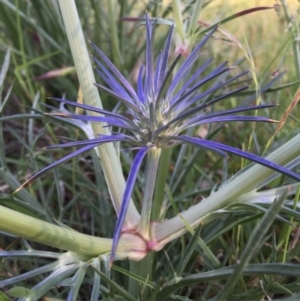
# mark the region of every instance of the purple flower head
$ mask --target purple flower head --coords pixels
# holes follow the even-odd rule
[[[222,94],[223,87],[248,73],[242,72],[230,78],[224,76],[232,69],[225,63],[221,64],[207,74],[203,75],[213,60],[212,58],[205,61],[199,68],[192,72],[196,62],[201,56],[200,51],[207,41],[213,35],[217,28],[210,31],[177,69],[181,56],[176,57],[173,62],[169,62],[169,55],[171,47],[173,27],[169,31],[164,48],[159,54],[155,63],[153,52],[154,27],[146,14],[146,54],[145,65],[140,67],[136,89],[134,89],[124,76],[117,69],[104,54],[101,50],[92,44],[97,54],[94,60],[97,66],[97,72],[107,85],[95,84],[102,90],[108,93],[121,102],[128,109],[126,114],[112,112],[63,99],[54,99],[60,102],[101,114],[97,116],[70,114],[57,114],[57,116],[92,122],[104,122],[114,129],[121,129],[120,133],[107,136],[101,136],[87,140],[50,146],[49,149],[79,146],[78,150],[55,162],[27,181],[24,185],[36,177],[53,167],[101,144],[116,141],[125,142],[138,150],[128,177],[121,209],[119,214],[115,232],[111,258],[114,258],[116,247],[122,231],[122,227],[138,172],[147,152],[152,148],[167,148],[186,143],[216,152],[222,156],[231,153],[268,167],[274,170],[300,181],[299,175],[277,164],[258,156],[221,143],[182,134],[188,128],[210,123],[238,121],[265,122],[276,122],[266,117],[240,115],[241,112],[252,111],[271,107],[275,105],[263,105],[243,107],[222,111],[209,113],[209,108],[214,104],[247,88],[244,86],[230,92]],[[212,83],[209,89],[201,90],[207,83]],[[216,79],[220,79],[221,75],[223,80],[213,81]]]

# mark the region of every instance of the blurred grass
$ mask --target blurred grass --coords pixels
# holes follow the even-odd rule
[[[8,92],[9,98],[0,118],[3,139],[2,146],[5,152],[5,162],[0,161],[0,204],[51,222],[55,219],[81,232],[93,235],[111,237],[113,232],[115,218],[99,161],[93,152],[67,163],[44,176],[16,195],[11,194],[25,179],[65,153],[62,149],[52,154],[41,149],[47,145],[60,143],[69,139],[81,139],[85,136],[81,131],[63,122],[44,117],[37,112],[47,112],[58,105],[45,98],[49,96],[62,97],[65,93],[68,99],[76,99],[79,89],[76,74],[72,72],[61,76],[38,81],[34,79],[50,71],[73,66],[72,60],[57,2],[53,0],[38,1],[0,0],[0,62],[3,63],[7,48],[11,50],[10,64],[2,91],[2,100]],[[298,88],[298,84],[256,97],[257,90],[276,78],[277,73],[286,72],[274,85],[274,87],[299,81],[293,45],[298,42],[298,16],[299,2],[287,1],[289,14],[294,18],[291,22],[287,19],[283,9],[261,11],[238,18],[221,26],[221,29],[239,41],[241,48],[221,32],[204,48],[203,57],[216,56],[214,65],[227,60],[239,70],[251,70],[253,80],[248,80],[252,94],[226,100],[215,109],[221,110],[247,102],[279,103],[279,107],[262,113],[271,118],[281,120]],[[185,277],[172,299],[181,300],[207,300],[216,295],[234,270],[230,267],[238,261],[255,228],[269,205],[227,208],[226,214],[201,229],[202,247],[191,234],[168,244],[163,252],[158,253],[154,261],[153,281],[159,287],[174,285],[178,279],[175,270]],[[131,81],[135,82],[137,66],[143,61],[144,40],[144,28],[135,28],[135,22],[117,22],[122,17],[142,17],[146,9],[152,17],[173,18],[169,1],[153,1],[144,4],[139,1],[113,1],[114,6],[110,7],[106,1],[91,1],[77,1],[86,38],[98,45]],[[274,300],[300,292],[299,273],[276,275],[282,267],[272,266],[268,273],[263,272],[268,263],[299,263],[300,258],[299,229],[299,207],[294,218],[287,210],[281,214],[281,220],[273,224],[263,240],[262,246],[253,256],[252,261],[254,272],[240,276],[240,282],[232,291],[231,300],[259,300],[269,294]],[[215,155],[183,146],[172,153],[169,169],[168,195],[163,216],[167,218],[199,201],[230,176],[240,170],[244,162],[234,157],[223,161]],[[251,126],[241,123],[198,129],[215,140],[262,154],[268,140],[276,130],[276,125],[267,124]],[[214,0],[202,10],[200,21],[213,24],[234,13],[256,6],[282,4],[278,1],[230,1]],[[299,132],[299,104],[291,111],[283,128],[275,135],[268,151],[274,149]],[[27,271],[44,263],[45,259],[20,261],[12,260],[1,262],[0,278],[6,278]],[[19,239],[0,235],[0,248],[19,249],[24,247]],[[229,272],[217,271],[204,251],[207,247]],[[119,272],[113,270],[113,278],[117,284],[127,285],[131,273]],[[121,152],[125,176],[132,160],[131,153]],[[105,107],[112,110],[117,102],[106,95],[101,95]],[[158,52],[166,31],[165,27],[159,26],[156,52]],[[134,199],[139,200],[144,183],[141,175]],[[269,187],[279,186],[289,181],[281,178],[270,183]],[[283,225],[292,233],[288,238],[280,235]],[[37,277],[23,284],[30,288],[41,278]],[[86,285],[82,288],[82,296],[89,295],[90,286]],[[58,287],[50,293],[53,297],[62,293]],[[207,281],[200,274],[215,272]],[[187,7],[183,18],[191,17],[191,9]],[[128,271],[128,262],[122,262],[120,266]],[[18,120],[15,114],[30,114]],[[284,220],[293,222],[293,229]],[[106,293],[105,297],[113,296],[114,292]],[[141,284],[141,299],[145,298]],[[294,204],[285,206],[292,210]],[[151,298],[155,300],[155,288]],[[1,116],[7,118],[2,123]],[[49,248],[33,245],[41,249]]]

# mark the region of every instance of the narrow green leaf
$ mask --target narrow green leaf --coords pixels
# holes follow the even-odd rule
[[[176,272],[171,261],[169,255],[168,257],[168,253],[164,250],[165,255],[167,264],[167,266],[166,270],[168,270],[174,278],[175,276],[176,278]]]
[[[93,283],[91,296],[90,301],[98,301],[100,297],[100,290],[101,278],[97,272],[95,270],[94,272],[93,279]],[[93,258],[92,263],[93,266],[98,270],[100,270],[101,266],[99,258]]]
[[[213,28],[218,25],[221,25],[226,23],[239,17],[255,12],[265,10],[273,9],[277,6],[273,5],[275,6],[259,6],[244,10],[237,13],[235,13],[229,16],[224,18],[216,23],[213,24],[203,30],[198,33],[202,34],[205,33],[209,31]]]
[[[107,282],[107,284],[108,284],[117,292],[126,300],[129,301],[136,301],[132,295],[131,295],[124,289],[115,282],[105,275],[106,274],[97,269],[92,265],[91,266],[97,274],[99,274],[101,278]]]
[[[194,233],[194,234],[186,249],[177,268],[177,276],[181,276],[185,269],[187,264],[191,257],[196,247],[198,242],[198,238],[200,235],[202,228],[202,227],[200,224],[199,226]]]
[[[34,210],[34,211],[42,216],[46,216],[50,222],[52,219],[46,214],[45,210],[37,200],[25,189],[24,189],[17,193],[17,195],[23,202],[24,206],[30,206],[30,209]],[[5,182],[13,191],[17,189],[21,185],[15,177],[9,170],[5,170],[1,168],[0,169],[0,178],[5,181]]]
[[[300,79],[299,81],[295,81],[290,83],[285,84],[275,87],[266,89],[263,93],[271,93],[276,92],[281,90],[286,89],[295,85],[298,85],[300,83]],[[236,93],[235,96],[243,96],[255,94],[257,93],[257,90],[251,89],[247,89],[247,90]]]
[[[9,301],[11,300],[7,297],[8,296],[3,293],[5,292],[0,291],[0,301]]]
[[[296,295],[291,296],[287,298],[281,299],[278,301],[299,301],[300,299],[300,294],[296,294]]]
[[[215,268],[220,267],[221,265],[219,261],[206,244],[201,238],[199,235],[197,238],[197,242],[202,250],[203,250],[208,259],[212,264]],[[193,235],[195,234],[195,232],[191,225],[186,221],[182,215],[179,215],[189,232]]]
[[[185,286],[197,284],[210,282],[214,282],[222,279],[226,279],[231,276],[236,269],[237,265],[221,268],[213,271],[203,272],[183,277],[180,280],[177,278],[170,282],[166,283],[162,290],[157,295],[157,300],[165,300],[165,298],[175,291]],[[242,276],[246,276],[273,275],[280,275],[300,277],[300,270],[298,265],[292,264],[271,263],[267,263],[263,264],[249,264],[242,272]]]
[[[19,286],[15,286],[7,291],[7,295],[8,294],[13,297],[32,297],[34,296],[34,292],[31,290],[24,287]]]
[[[7,73],[9,67],[10,57],[10,51],[9,48],[6,52],[4,60],[0,73],[0,92],[1,90],[2,85],[3,87],[3,83]]]
[[[14,13],[16,14],[25,22],[33,28],[52,45],[66,55],[67,51],[67,50],[63,48],[60,44],[56,42],[55,38],[50,34],[49,34],[37,23],[35,19],[30,17],[17,8],[12,2],[13,1],[5,0],[1,0],[1,3]]]
[[[72,282],[70,291],[68,296],[68,300],[77,300],[77,295],[78,297],[79,290],[86,274],[87,269],[88,267],[88,263],[84,263],[80,268],[75,274],[72,278]]]
[[[260,212],[265,213],[268,211],[268,206],[267,208],[262,206],[258,204],[233,204],[233,206],[238,205],[236,206],[240,207],[240,210],[244,210],[243,209],[248,211],[253,210],[256,214],[256,211]],[[282,222],[289,225],[292,225],[288,220],[284,218],[279,215],[277,215],[277,219]],[[282,207],[282,211],[283,209],[285,207]],[[300,214],[299,215],[300,217]]]
[[[286,198],[287,193],[285,191],[278,200],[274,201],[274,202],[270,207],[252,233],[245,249],[241,256],[240,260],[231,276],[229,278],[226,284],[214,300],[217,301],[226,300],[240,278],[241,274],[248,264],[251,258],[257,250],[263,241],[266,234],[269,228],[277,216],[277,214],[281,208],[282,205]]]
[[[131,278],[144,285],[149,287],[150,288],[154,289],[155,288],[155,284],[144,278],[136,274],[122,268],[115,265],[113,265],[112,268],[117,271]]]
[[[282,230],[283,233],[282,234],[286,236],[284,237],[285,236],[280,237],[284,240],[285,240],[284,245],[283,262],[287,262],[286,261],[288,250],[289,240],[291,232],[293,227],[294,217],[292,216],[290,216],[290,223],[291,225],[284,224],[284,226]],[[298,185],[298,187],[295,198],[294,197],[294,202],[293,206],[292,211],[296,211],[300,196],[300,185]]]

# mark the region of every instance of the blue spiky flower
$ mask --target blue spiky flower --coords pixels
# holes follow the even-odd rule
[[[113,257],[122,231],[122,227],[137,175],[146,154],[153,149],[165,149],[184,143],[191,144],[205,149],[214,151],[223,156],[227,153],[231,153],[268,167],[274,170],[287,175],[300,181],[299,175],[279,165],[258,156],[221,143],[182,134],[188,128],[210,123],[238,121],[263,122],[276,122],[266,117],[238,115],[239,113],[272,107],[271,104],[236,108],[217,112],[209,112],[209,108],[214,104],[248,87],[244,86],[222,95],[222,88],[233,81],[245,75],[246,71],[228,79],[213,81],[229,72],[231,68],[225,63],[221,64],[208,74],[202,75],[214,59],[208,59],[192,75],[191,72],[200,56],[200,51],[217,28],[210,31],[205,37],[194,49],[181,65],[177,67],[180,60],[180,55],[170,64],[169,59],[173,28],[169,31],[164,48],[154,63],[153,50],[154,29],[150,19],[146,15],[146,54],[145,65],[139,69],[136,91],[99,48],[92,44],[98,56],[94,58],[98,73],[107,85],[95,84],[100,88],[108,93],[121,102],[127,109],[126,114],[116,113],[63,99],[54,99],[60,102],[101,114],[97,116],[82,115],[65,113],[56,113],[52,115],[89,122],[102,122],[118,131],[114,131],[108,136],[103,135],[87,140],[49,146],[48,149],[77,146],[81,148],[47,167],[28,180],[24,185],[36,177],[53,167],[63,162],[104,143],[119,141],[128,143],[137,151],[129,174],[115,231],[112,252]],[[204,91],[200,89],[209,82],[213,83],[210,88]]]

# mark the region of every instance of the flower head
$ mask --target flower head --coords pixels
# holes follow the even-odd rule
[[[275,122],[274,120],[264,117],[239,115],[239,113],[272,107],[273,105],[262,105],[236,108],[224,111],[214,112],[209,112],[209,108],[214,104],[248,87],[244,86],[230,92],[222,94],[222,88],[233,81],[245,75],[248,72],[242,72],[230,78],[225,77],[231,68],[226,66],[227,62],[221,64],[208,74],[203,75],[214,59],[208,59],[195,71],[191,74],[195,64],[200,56],[200,50],[214,33],[216,28],[210,31],[179,67],[180,55],[170,64],[169,59],[172,39],[173,27],[169,31],[164,48],[160,53],[155,64],[153,50],[154,29],[150,19],[146,15],[146,54],[145,65],[140,67],[138,75],[136,91],[131,85],[103,53],[93,44],[98,56],[94,58],[97,68],[97,72],[107,85],[95,84],[101,89],[120,101],[128,109],[126,114],[116,113],[63,99],[54,99],[60,102],[101,114],[100,116],[81,115],[69,113],[57,113],[51,115],[76,119],[88,122],[103,122],[114,129],[121,129],[117,135],[114,131],[110,136],[101,136],[86,140],[49,146],[48,149],[79,146],[80,149],[55,162],[24,183],[24,185],[36,177],[53,167],[101,144],[116,141],[120,141],[128,143],[138,150],[128,177],[114,237],[112,252],[112,259],[122,230],[122,226],[138,172],[146,154],[151,150],[169,148],[183,143],[187,143],[214,151],[225,157],[227,153],[232,153],[285,174],[300,181],[299,175],[279,165],[253,154],[217,142],[181,134],[188,128],[216,122],[246,121],[257,122]],[[212,83],[210,88],[202,91],[204,84]],[[217,77],[219,81],[214,81]]]

